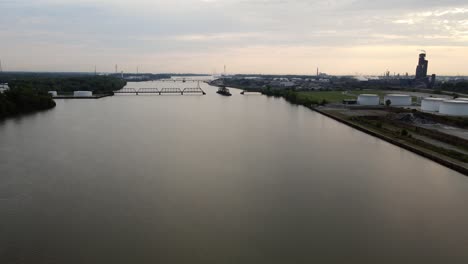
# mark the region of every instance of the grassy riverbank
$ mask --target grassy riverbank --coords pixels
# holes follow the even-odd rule
[[[426,129],[410,124],[396,120],[396,116],[400,114],[414,114],[411,111],[397,108],[381,108],[376,111],[382,112],[380,116],[367,116],[361,113],[357,116],[349,113],[353,110],[342,109],[338,110],[329,109],[319,106],[328,103],[327,99],[333,102],[337,102],[346,98],[344,94],[338,91],[326,92],[307,92],[305,93],[288,90],[278,91],[272,91],[264,90],[263,94],[270,96],[276,96],[284,98],[291,103],[305,106],[352,127],[423,156],[462,173],[468,176],[468,140],[463,139],[436,131],[437,130]],[[434,116],[426,113],[420,113],[420,118],[431,118],[450,124],[464,125],[468,123],[468,119],[464,118],[446,118],[438,116]]]

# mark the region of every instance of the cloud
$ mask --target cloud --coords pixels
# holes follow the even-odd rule
[[[393,1],[365,0],[331,0],[325,1],[305,0],[131,0],[5,0],[0,2],[2,13],[0,17],[0,33],[5,39],[0,42],[0,48],[6,55],[0,53],[0,57],[6,57],[19,69],[27,69],[28,64],[14,63],[27,61],[24,49],[28,49],[29,56],[53,53],[60,50],[60,56],[78,64],[98,64],[111,71],[114,64],[134,64],[146,57],[166,58],[180,54],[188,56],[209,58],[217,56],[211,63],[217,64],[225,58],[240,60],[254,57],[266,61],[272,61],[261,50],[282,50],[284,54],[301,55],[291,50],[295,48],[305,52],[310,49],[341,49],[361,47],[392,47],[406,47],[414,53],[414,47],[466,47],[468,36],[468,4],[458,0],[439,1],[433,0],[397,0]],[[56,68],[65,63],[60,59],[52,62]],[[236,49],[236,56],[222,55]],[[254,55],[249,51],[258,51],[264,58]],[[172,66],[168,61],[168,69],[177,68],[176,61]],[[261,63],[253,64],[271,69],[274,65],[265,66]],[[357,62],[362,53],[353,53]],[[292,66],[291,70],[300,71]],[[180,67],[189,67],[185,64]]]

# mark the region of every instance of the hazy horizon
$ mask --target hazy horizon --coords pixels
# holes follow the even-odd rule
[[[419,50],[426,50],[429,63],[429,73],[441,75],[468,75],[468,3],[458,0],[443,1],[427,0],[368,1],[358,0],[314,1],[296,0],[292,1],[272,0],[189,0],[183,1],[115,0],[83,1],[61,0],[8,0],[0,2],[0,7],[3,11],[0,20],[0,58],[4,71],[93,72],[95,64],[98,72],[114,72],[115,63],[125,72],[136,72],[137,66],[141,72],[192,73],[221,73],[225,64],[230,74],[315,74],[316,68],[325,73],[340,75],[376,75],[388,70],[392,73],[414,74]]]

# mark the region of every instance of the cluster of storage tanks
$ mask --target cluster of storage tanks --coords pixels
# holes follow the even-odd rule
[[[425,98],[421,101],[421,110],[427,112],[431,112],[438,113],[446,115],[459,116],[468,116],[468,98],[464,98],[450,99],[429,97]],[[410,95],[398,94],[389,94],[384,96],[384,105],[388,100],[391,102],[391,106],[412,106],[412,98]],[[380,105],[380,97],[375,94],[362,94],[358,96],[357,104],[361,105],[370,106],[375,106]]]
[[[390,101],[392,106],[411,106],[412,102],[412,100],[411,96],[402,94],[389,94],[384,96],[384,103],[388,100]],[[357,104],[361,105],[372,106],[380,105],[380,98],[378,95],[374,94],[362,94],[358,96]]]
[[[421,103],[421,110],[428,112],[437,112],[441,114],[447,115],[458,116],[468,116],[468,98],[447,99],[441,98],[436,98],[431,97],[427,98],[424,98]]]

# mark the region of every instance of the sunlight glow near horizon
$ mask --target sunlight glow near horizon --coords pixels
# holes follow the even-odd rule
[[[125,72],[135,72],[137,65],[142,72],[219,73],[226,64],[230,73],[249,73],[314,74],[316,67],[329,74],[380,74],[387,70],[391,72],[413,74],[416,66],[418,50],[427,50],[429,62],[429,72],[441,75],[468,75],[468,5],[462,1],[409,0],[385,1],[341,0],[329,2],[299,0],[293,1],[243,0],[186,0],[160,1],[138,0],[132,1],[116,0],[87,1],[55,0],[8,0],[0,3],[3,14],[0,18],[0,56],[4,70],[49,71],[93,71],[95,64],[100,72],[113,72],[115,63]]]

